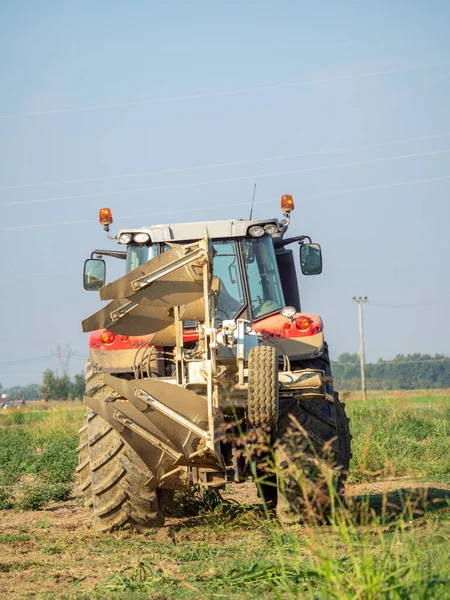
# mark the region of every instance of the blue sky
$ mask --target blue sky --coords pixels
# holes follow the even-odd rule
[[[81,282],[82,263],[94,248],[111,247],[96,220],[100,206],[111,206],[118,226],[138,226],[160,222],[247,217],[253,184],[257,184],[255,217],[278,216],[280,194],[293,193],[296,203],[290,233],[308,234],[323,245],[325,267],[322,277],[300,279],[304,310],[321,313],[333,356],[345,351],[358,351],[357,313],[351,296],[367,295],[371,302],[364,307],[367,360],[412,352],[449,353],[450,325],[449,238],[450,144],[450,44],[448,33],[450,6],[447,2],[171,2],[0,2],[0,232],[2,240],[0,382],[5,386],[39,381],[42,369],[59,365],[54,358],[37,360],[61,345],[71,344],[81,358],[87,353],[87,337],[81,333],[80,321],[100,306],[97,295],[84,292]],[[73,357],[70,372],[82,370],[84,360]],[[119,275],[118,265],[108,264],[110,276]],[[377,307],[400,304],[403,308]]]

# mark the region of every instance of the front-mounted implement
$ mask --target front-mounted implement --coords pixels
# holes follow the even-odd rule
[[[306,236],[285,239],[293,203],[289,195],[282,198],[285,220],[244,221],[240,220],[165,225],[123,230],[114,237],[126,251],[97,250],[85,263],[84,288],[100,291],[100,298],[110,303],[83,322],[83,332],[91,331],[85,402],[88,411],[79,449],[79,482],[87,503],[93,505],[95,523],[99,528],[110,529],[127,524],[136,527],[154,526],[162,522],[163,490],[185,490],[195,483],[211,487],[246,480],[251,473],[248,455],[240,447],[250,432],[260,428],[269,433],[271,443],[284,442],[288,434],[287,415],[292,414],[299,422],[303,431],[302,450],[315,454],[324,447],[332,450],[340,491],[350,460],[350,439],[346,416],[333,387],[321,317],[301,312],[293,255],[287,245],[299,242],[301,270],[306,276],[322,272],[321,248]],[[297,494],[293,505],[267,484],[265,498],[277,508],[279,518],[291,521],[293,512],[300,514],[301,490]],[[104,255],[126,260],[126,275],[105,286]],[[100,210],[100,219],[108,232],[113,219],[108,208]]]

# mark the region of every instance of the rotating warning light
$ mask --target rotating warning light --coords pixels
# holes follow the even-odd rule
[[[109,225],[113,223],[113,219],[111,210],[108,208],[101,208],[99,211],[99,220],[100,224],[105,225]]]
[[[292,195],[288,194],[281,196],[281,209],[285,212],[291,212],[294,208],[294,203]]]

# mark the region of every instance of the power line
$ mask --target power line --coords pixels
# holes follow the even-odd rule
[[[16,116],[36,116],[91,111],[103,109],[124,108],[135,106],[202,99],[243,94],[302,86],[341,81],[395,74],[409,73],[417,71],[443,67],[448,65],[448,62],[431,65],[416,66],[408,68],[358,73],[310,80],[294,81],[276,84],[271,84],[245,88],[240,88],[215,92],[210,92],[179,96],[132,101],[117,103],[94,105],[79,107],[63,108],[38,111],[7,113],[0,114],[0,118],[4,118]]]
[[[42,272],[20,273],[12,273],[8,274],[0,275],[0,278],[9,277],[13,277],[21,278],[19,277],[38,276],[71,276],[75,274],[79,274],[79,271],[66,271],[62,272]]]
[[[4,378],[5,377],[40,377],[44,374],[42,373],[2,373],[4,374],[0,374],[0,377]]]
[[[103,181],[108,181],[125,178],[131,178],[145,176],[153,176],[219,168],[251,164],[274,161],[288,160],[306,157],[318,156],[380,147],[417,141],[421,141],[441,138],[450,136],[450,132],[393,140],[376,143],[366,144],[355,147],[346,147],[320,151],[313,151],[288,155],[275,156],[271,157],[264,157],[260,159],[247,159],[236,161],[232,161],[187,167],[173,168],[156,171],[152,171],[124,174],[109,176],[102,176],[86,178],[16,185],[8,185],[0,186],[0,190],[6,190],[32,188],[57,185]]]
[[[371,191],[379,189],[386,189],[446,180],[450,179],[450,175],[398,182],[355,188],[345,188],[310,194],[308,198],[324,197],[330,195],[336,195],[348,193]],[[89,224],[99,222],[95,219],[87,219],[85,220],[76,220],[60,222],[0,227],[0,231],[17,230],[32,229],[80,224]],[[182,209],[176,209],[177,214],[197,212],[215,211],[222,208],[250,206],[251,202],[240,202],[220,205],[212,205],[205,207]],[[143,213],[115,217],[115,220],[125,220],[146,217],[165,216],[174,214],[174,210],[161,212]],[[255,205],[273,204],[273,200],[255,202]]]
[[[108,197],[126,194],[145,192],[151,192],[187,188],[253,179],[285,175],[319,172],[343,168],[349,168],[404,159],[437,155],[450,152],[450,148],[446,149],[386,157],[385,157],[350,163],[343,163],[336,165],[327,165],[316,167],[253,175],[249,175],[230,178],[223,178],[218,180],[160,186],[147,188],[135,188],[117,191],[101,192],[88,194],[54,197],[39,199],[0,203],[0,206],[14,206],[39,203],[70,200],[80,200],[101,197]]]
[[[53,359],[56,357],[53,355],[46,355],[44,356],[36,357],[32,357],[15,360],[10,361],[0,362],[0,366],[18,364],[27,362],[31,362],[38,361],[46,359]]]

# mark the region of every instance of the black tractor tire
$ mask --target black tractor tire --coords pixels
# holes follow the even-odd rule
[[[276,428],[272,429],[272,470],[276,470],[277,476],[270,473],[262,478],[261,490],[268,507],[276,509],[278,519],[285,524],[295,523],[307,517],[313,504],[318,517],[324,516],[329,509],[331,500],[329,490],[321,478],[318,467],[318,459],[327,458],[332,462],[336,472],[335,490],[341,497],[344,493],[346,480],[348,475],[351,456],[351,438],[348,419],[345,413],[345,409],[333,387],[327,347],[321,357],[296,364],[293,368],[312,368],[322,370],[327,378],[323,391],[326,395],[322,398],[281,398],[279,404],[279,415]],[[311,483],[311,496],[305,497],[308,492],[308,484],[302,488],[298,481],[289,476],[289,465],[285,462],[297,464]],[[306,432],[306,436],[296,428],[292,416]],[[264,468],[258,472],[263,473]]]
[[[343,496],[345,492],[345,484],[349,474],[349,466],[352,458],[351,445],[352,436],[350,432],[350,418],[347,417],[345,409],[345,403],[340,401],[338,392],[334,392],[336,421],[337,427],[339,448],[335,456],[335,463],[339,469],[338,492],[340,496]]]
[[[82,428],[79,449],[79,458],[80,462],[78,471],[79,487],[84,485],[86,492],[85,497],[93,507],[94,527],[101,531],[111,531],[121,528],[143,530],[163,526],[164,518],[159,508],[157,490],[147,484],[153,475],[142,460],[116,430],[97,413],[90,411],[87,417],[87,429]],[[86,371],[87,394],[102,400],[111,397],[116,393],[103,383],[103,375],[94,372],[88,363]],[[90,472],[90,484],[88,484],[87,465]]]
[[[89,507],[93,507],[92,488],[92,483],[90,467],[90,462],[88,440],[88,413],[86,413],[83,425],[79,431],[79,444],[77,448],[78,461],[78,465],[76,469],[78,495],[83,497],[84,506]]]
[[[249,353],[248,364],[248,420],[253,427],[260,428],[269,428],[275,425],[278,415],[278,365],[276,349],[271,346],[258,346],[251,349]]]

